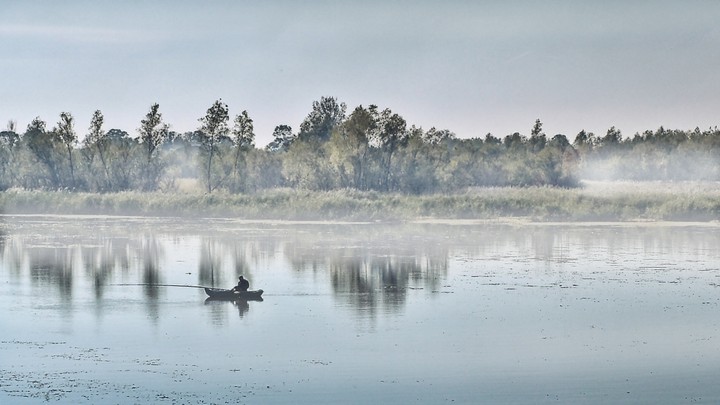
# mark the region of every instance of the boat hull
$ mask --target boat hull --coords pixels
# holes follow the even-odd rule
[[[205,288],[205,292],[210,298],[220,300],[262,300],[263,289],[258,290],[238,291],[225,289]]]

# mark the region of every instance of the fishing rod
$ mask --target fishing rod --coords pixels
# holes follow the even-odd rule
[[[180,284],[168,284],[146,283],[114,283],[108,285],[117,286],[138,286],[161,287],[171,287],[194,288],[198,288],[202,289],[207,288],[217,288],[215,287],[211,287],[194,285]]]

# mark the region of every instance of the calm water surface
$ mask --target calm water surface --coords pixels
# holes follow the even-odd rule
[[[0,403],[278,403],[665,403],[720,403],[720,287],[720,230],[719,226],[507,225],[408,224],[404,225],[253,223],[225,220],[188,220],[149,218],[4,216],[0,224]],[[203,289],[151,286],[158,284],[231,287],[240,273],[265,292],[263,302],[207,301]]]

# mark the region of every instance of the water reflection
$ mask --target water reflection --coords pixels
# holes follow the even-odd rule
[[[221,268],[221,258],[219,252],[221,252],[223,248],[217,246],[216,241],[204,239],[201,243],[199,264],[198,279],[199,285],[208,285],[212,286],[216,285],[216,272],[219,272]]]
[[[211,318],[214,324],[219,325],[223,325],[225,320],[225,316],[229,308],[232,307],[237,311],[240,318],[242,318],[250,311],[250,300],[243,299],[231,300],[224,300],[208,298],[205,301],[205,305],[210,308]],[[251,300],[254,301],[262,302],[264,299]]]
[[[407,300],[408,291],[415,289],[433,292],[439,288],[443,279],[447,276],[449,251],[452,242],[436,235],[414,231],[408,232],[399,232],[391,227],[346,226],[335,230],[330,229],[312,236],[305,233],[290,239],[286,244],[283,251],[292,269],[299,273],[328,274],[331,288],[337,300],[365,315],[373,317],[378,313],[396,313],[401,311]]]
[[[0,323],[4,336],[0,347],[6,396],[23,391],[39,399],[48,390],[64,393],[59,402],[113,402],[144,403],[156,401],[231,403],[241,396],[249,401],[310,402],[320,393],[335,402],[355,398],[378,402],[411,393],[403,402],[524,402],[591,402],[596,398],[618,402],[662,402],[662,398],[718,397],[711,380],[720,356],[716,346],[720,244],[718,227],[551,225],[504,226],[247,224],[230,221],[199,221],[75,218],[19,219],[0,225],[0,297],[5,298]],[[265,302],[211,301],[201,289],[168,287],[150,289],[145,282],[184,285],[209,284],[229,288],[240,273],[252,278],[252,287],[265,289]]]
[[[241,319],[249,310],[249,304],[247,300],[236,300],[232,303],[237,307],[238,313]]]
[[[252,283],[252,272],[251,267],[246,258],[248,254],[247,251],[250,250],[252,255],[258,256],[258,254],[252,251],[257,248],[257,244],[245,241],[239,242],[231,238],[201,237],[198,270],[198,284],[206,286],[222,286],[229,288],[235,285],[239,276],[243,276]]]
[[[680,252],[700,259],[719,249],[720,234],[696,228],[657,228],[544,226],[540,227],[407,225],[351,226],[308,225],[279,227],[259,224],[242,228],[221,222],[211,224],[196,222],[174,224],[166,220],[141,226],[118,219],[106,219],[99,227],[94,219],[62,218],[33,219],[4,217],[0,229],[1,277],[21,286],[26,278],[37,295],[55,294],[66,308],[71,306],[80,289],[92,291],[92,298],[100,305],[119,284],[136,283],[143,296],[149,318],[158,319],[168,290],[153,285],[169,283],[229,287],[243,274],[255,286],[257,279],[273,285],[260,286],[271,293],[282,287],[291,291],[301,279],[311,279],[313,283],[322,283],[340,304],[372,317],[403,312],[413,291],[430,294],[442,289],[448,274],[450,257],[467,257],[495,260],[498,254],[517,260],[536,259],[557,271],[557,266],[600,251],[611,256],[615,250],[636,251],[644,257],[652,257],[658,252]],[[246,316],[252,304],[241,302],[207,302],[211,312],[225,313],[233,304],[240,317]],[[286,267],[290,274],[274,274]]]
[[[146,298],[146,304],[149,318],[156,322],[159,318],[159,298],[164,289],[156,286],[163,283],[162,273],[160,269],[160,263],[164,252],[163,248],[158,239],[154,236],[146,236],[141,238],[140,245],[141,252],[140,256],[142,275],[142,280],[143,288]]]
[[[448,268],[447,250],[444,255],[435,252],[431,254],[421,251],[392,254],[388,252],[369,252],[365,249],[350,249],[334,252],[328,259],[328,267],[331,277],[331,285],[336,296],[361,312],[374,316],[380,308],[384,312],[398,312],[406,302],[408,289],[426,289],[430,291],[438,290],[440,280],[446,276]]]
[[[73,282],[73,269],[74,249],[71,247],[34,247],[29,250],[27,255],[30,274],[30,279],[33,286],[44,291],[56,288],[63,302],[68,303],[72,302]]]

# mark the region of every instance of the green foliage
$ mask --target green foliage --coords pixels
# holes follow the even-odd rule
[[[333,170],[326,156],[325,146],[318,138],[312,138],[307,140],[294,142],[289,148],[283,158],[283,166],[282,173],[289,186],[309,190],[328,190],[334,187],[334,181]]]
[[[312,110],[301,124],[298,139],[306,141],[313,140],[326,141],[330,138],[332,131],[345,120],[346,106],[344,103],[338,103],[334,97],[322,97],[319,101],[313,101]]]
[[[458,139],[450,130],[433,128],[428,130],[408,124],[402,116],[388,108],[357,106],[347,118],[345,104],[332,97],[321,97],[303,121],[296,135],[289,125],[278,125],[273,133],[273,141],[264,149],[256,148],[253,121],[246,110],[235,116],[231,126],[228,106],[218,99],[200,120],[199,130],[182,134],[171,132],[162,119],[158,104],[151,105],[134,137],[119,129],[103,130],[104,117],[99,110],[94,113],[84,141],[78,147],[72,114],[62,113],[56,126],[48,132],[45,122],[37,117],[22,135],[15,133],[15,125],[0,133],[0,189],[17,188],[48,190],[70,190],[112,193],[123,191],[172,191],[187,178],[203,186],[205,192],[256,193],[279,187],[288,187],[302,191],[328,191],[349,189],[415,195],[445,193],[457,194],[478,187],[577,187],[580,179],[681,180],[696,179],[720,181],[720,133],[719,129],[684,131],[661,128],[624,139],[619,129],[612,127],[601,138],[581,130],[571,144],[565,135],[546,136],[538,118],[527,136],[517,132],[499,138],[488,134],[483,138]]]
[[[17,158],[20,140],[19,135],[14,131],[15,124],[10,124],[7,131],[0,131],[0,191],[4,190],[12,186],[12,184],[17,182],[17,168],[19,165]]]
[[[287,150],[294,140],[295,137],[292,132],[292,128],[287,125],[279,125],[275,127],[272,135],[274,139],[267,145],[266,150],[273,152],[282,152]]]
[[[229,188],[233,192],[245,192],[249,190],[251,182],[247,175],[252,169],[250,164],[254,162],[248,159],[251,151],[255,149],[254,141],[255,137],[253,121],[249,116],[248,112],[245,109],[241,114],[237,115],[234,121],[234,126],[232,131],[234,143],[234,155],[232,171]]]
[[[60,118],[54,131],[58,139],[66,148],[69,167],[70,178],[66,185],[73,190],[76,186],[75,173],[73,158],[73,153],[74,147],[77,142],[77,136],[74,129],[74,119],[70,113],[66,112],[61,112]]]
[[[140,185],[142,190],[147,191],[157,189],[165,168],[165,163],[159,158],[159,146],[163,144],[167,138],[169,130],[169,126],[162,121],[162,115],[159,111],[159,104],[156,103],[151,105],[150,109],[143,120],[141,120],[141,125],[138,130],[139,134],[139,142],[142,146],[145,152],[145,161],[140,164]]]
[[[207,111],[206,115],[199,119],[201,126],[197,134],[200,141],[201,151],[200,155],[204,169],[205,175],[203,179],[207,187],[207,192],[210,193],[218,184],[213,185],[213,174],[219,172],[220,175],[228,171],[224,166],[223,158],[226,154],[227,148],[220,148],[221,144],[230,140],[226,138],[230,130],[228,126],[229,115],[228,106],[218,99]],[[212,159],[217,156],[217,159]]]
[[[599,140],[595,140],[590,136],[581,137],[584,133],[578,134],[575,143],[580,160],[577,175],[587,179],[604,180],[670,180],[675,181],[698,180],[720,180],[720,132],[716,127],[702,132],[698,127],[692,131],[668,130],[662,127],[655,131],[646,131],[631,138],[623,139],[614,127],[609,130],[607,135]]]
[[[111,188],[107,157],[107,153],[108,140],[103,129],[104,117],[100,110],[96,110],[93,115],[89,129],[89,133],[85,137],[81,154],[85,168],[88,174],[88,178],[93,184],[87,187],[96,190],[107,190]]]
[[[326,147],[331,164],[334,169],[336,178],[341,188],[367,189],[368,185],[367,179],[371,155],[369,141],[376,126],[376,121],[371,108],[370,110],[358,106],[344,123],[334,131]]]

